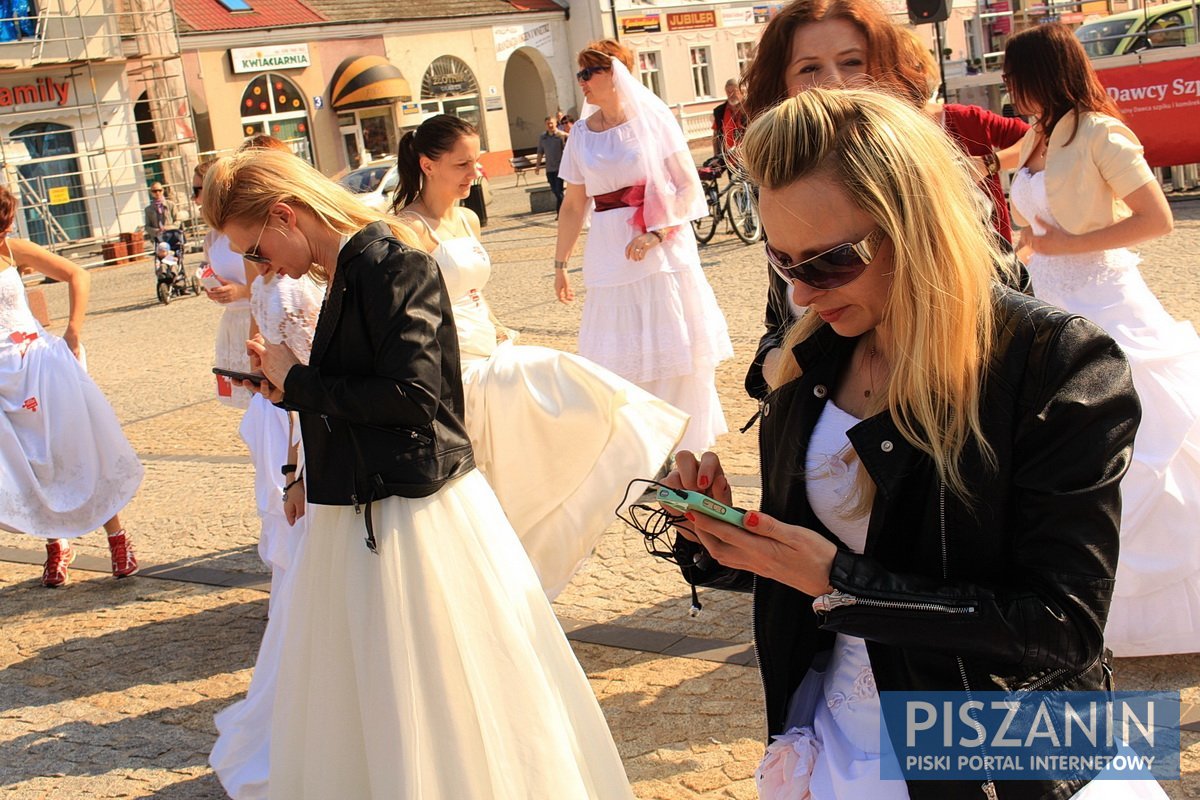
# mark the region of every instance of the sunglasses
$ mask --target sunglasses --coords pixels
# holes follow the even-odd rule
[[[153,194],[163,194],[165,190],[159,189],[154,189],[150,191]]]
[[[611,71],[611,67],[607,66],[590,66],[582,69],[576,73],[576,78],[578,82],[588,82],[594,75],[598,73]]]
[[[193,185],[192,190],[192,197],[197,198],[202,191],[203,187],[199,186]]]
[[[842,244],[793,265],[791,258],[773,248],[769,243],[764,243],[768,261],[777,274],[789,283],[798,281],[814,289],[823,290],[839,288],[852,282],[862,275],[873,261],[883,237],[882,229],[876,228],[859,242]]]
[[[271,265],[271,259],[261,255],[258,250],[262,237],[270,221],[269,215],[263,225],[253,246],[248,250],[243,253],[243,259],[254,264],[261,265]]]

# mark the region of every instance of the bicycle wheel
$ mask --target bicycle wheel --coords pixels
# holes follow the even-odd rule
[[[736,184],[732,187],[729,194],[728,215],[730,223],[739,239],[748,244],[752,244],[758,241],[762,235],[762,226],[757,207],[757,201],[749,184],[743,181]]]
[[[714,236],[720,216],[719,198],[716,189],[711,185],[705,185],[705,191],[708,207],[708,215],[691,221],[698,243],[706,245]]]

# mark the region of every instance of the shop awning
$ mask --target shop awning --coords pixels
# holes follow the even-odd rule
[[[381,56],[356,56],[345,59],[335,71],[331,83],[330,101],[333,109],[342,110],[381,105],[397,100],[411,100],[411,87],[398,68]]]

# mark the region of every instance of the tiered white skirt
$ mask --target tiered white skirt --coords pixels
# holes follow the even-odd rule
[[[7,336],[0,340],[0,529],[47,538],[76,538],[97,528],[117,514],[133,497],[142,481],[143,467],[126,438],[110,404],[62,339],[37,328],[24,334],[35,338],[16,341]]]
[[[629,284],[590,286],[583,310],[578,345],[580,355],[608,369],[690,415],[691,421],[679,447],[699,452],[711,446],[719,435],[728,430],[715,385],[716,364],[734,355],[726,323],[711,288],[698,263],[674,272],[656,272]]]

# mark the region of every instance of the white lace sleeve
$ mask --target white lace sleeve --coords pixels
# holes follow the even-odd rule
[[[262,336],[269,342],[286,344],[301,362],[306,364],[310,356],[313,337],[324,294],[323,288],[307,277],[295,279],[284,276],[277,276],[265,282],[262,277],[256,278],[252,287],[252,311]]]

